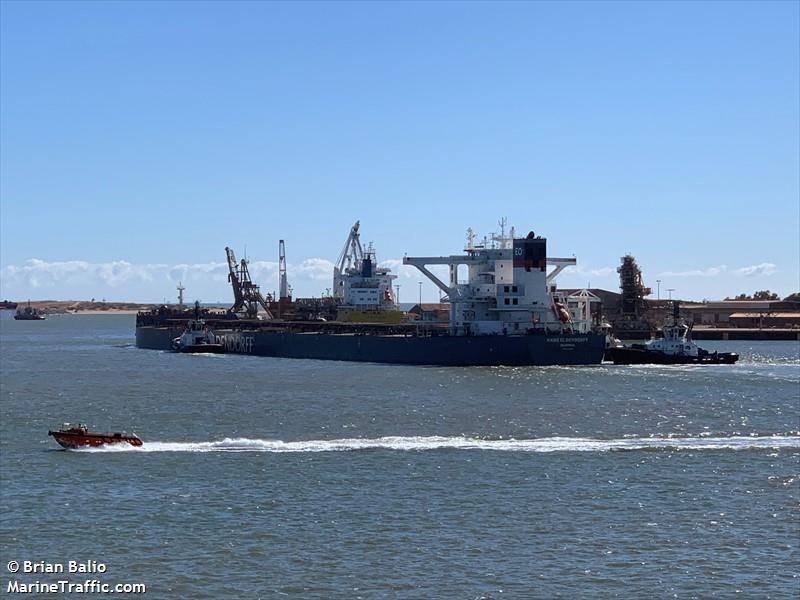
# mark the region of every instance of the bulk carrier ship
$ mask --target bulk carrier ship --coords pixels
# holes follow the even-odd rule
[[[404,322],[392,295],[393,274],[377,265],[373,249],[362,250],[358,221],[353,227],[334,271],[334,293],[327,299],[293,302],[285,296],[285,270],[280,273],[281,298],[264,298],[249,277],[246,260],[237,263],[232,251],[226,248],[235,303],[226,313],[216,313],[198,306],[193,309],[163,307],[136,316],[136,347],[167,351],[191,322],[194,327],[199,319],[227,352],[260,356],[446,366],[590,365],[602,362],[606,337],[592,324],[592,298],[582,295],[570,299],[558,294],[554,279],[565,267],[576,264],[575,258],[547,258],[547,240],[532,233],[520,239],[502,232],[476,246],[470,229],[464,254],[434,257],[404,257],[403,264],[415,267],[441,290],[444,302],[450,305],[448,322]],[[448,266],[449,280],[443,281],[429,269],[433,265]],[[459,281],[458,266],[466,266],[467,281]],[[333,309],[337,320],[326,320],[323,314]],[[281,253],[280,263],[285,269],[285,258]]]

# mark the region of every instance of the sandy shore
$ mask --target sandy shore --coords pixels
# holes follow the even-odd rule
[[[44,313],[49,314],[127,314],[134,315],[140,311],[146,311],[159,306],[155,304],[143,304],[127,302],[99,302],[70,300],[66,301],[44,300],[30,301],[31,307],[35,308]],[[18,302],[18,309],[24,308],[28,303],[26,302]]]
[[[120,315],[118,314],[129,315],[136,315],[139,310],[117,309],[110,309],[106,310],[79,310],[62,313],[49,313],[52,314],[81,315],[92,315],[113,314]]]

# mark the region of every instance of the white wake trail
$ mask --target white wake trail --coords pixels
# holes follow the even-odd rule
[[[371,450],[418,451],[443,450],[491,450],[495,451],[547,453],[554,452],[597,452],[651,450],[734,450],[800,448],[800,435],[776,436],[692,437],[643,437],[605,440],[588,438],[555,437],[532,439],[487,439],[463,437],[423,436],[395,436],[375,438],[351,438],[328,440],[285,441],[277,440],[240,438],[228,438],[218,441],[194,442],[146,442],[140,448],[124,444],[81,450],[81,452],[255,452],[288,453],[329,452]]]

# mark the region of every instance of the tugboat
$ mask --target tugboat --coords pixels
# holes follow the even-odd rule
[[[739,358],[738,353],[731,353],[709,352],[697,346],[691,338],[691,326],[679,321],[679,304],[676,300],[673,304],[673,323],[662,328],[663,339],[653,339],[645,344],[633,344],[629,346],[615,345],[607,348],[605,354],[605,360],[611,361],[615,364],[734,364]]]
[[[89,447],[96,447],[104,445],[126,443],[133,446],[143,446],[143,441],[136,435],[122,432],[104,433],[90,432],[86,425],[80,424],[74,426],[66,422],[58,431],[48,431],[48,435],[53,437],[61,446],[67,449],[75,449]]]
[[[224,344],[217,342],[216,337],[211,330],[207,328],[204,321],[195,319],[188,322],[184,331],[180,336],[173,339],[171,344],[173,351],[185,353],[224,353]]]
[[[14,317],[15,320],[45,320],[45,317],[38,309],[31,307],[30,299],[26,307],[21,309],[19,307]]]

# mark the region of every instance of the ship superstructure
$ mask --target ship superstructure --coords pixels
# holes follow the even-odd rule
[[[589,323],[574,318],[589,313],[588,309],[575,310],[573,317],[567,307],[567,300],[558,295],[554,281],[556,277],[564,268],[576,264],[576,258],[548,258],[547,253],[547,240],[530,232],[525,238],[515,238],[511,236],[492,236],[490,243],[474,245],[474,236],[470,230],[468,234],[468,243],[464,254],[438,257],[405,257],[403,263],[417,268],[445,294],[445,301],[450,303],[450,330],[452,335],[524,335],[533,333],[576,332],[588,331]],[[430,265],[446,265],[449,270],[449,280],[446,284],[429,269]],[[458,268],[466,264],[468,277],[466,281],[458,281]],[[548,267],[555,268],[548,272]]]
[[[358,220],[351,228],[347,240],[334,268],[333,283],[333,294],[340,304],[340,312],[365,311],[398,311],[392,292],[392,283],[396,276],[392,274],[388,268],[378,266],[374,249],[371,244],[364,250],[361,243],[359,230],[360,224]]]

